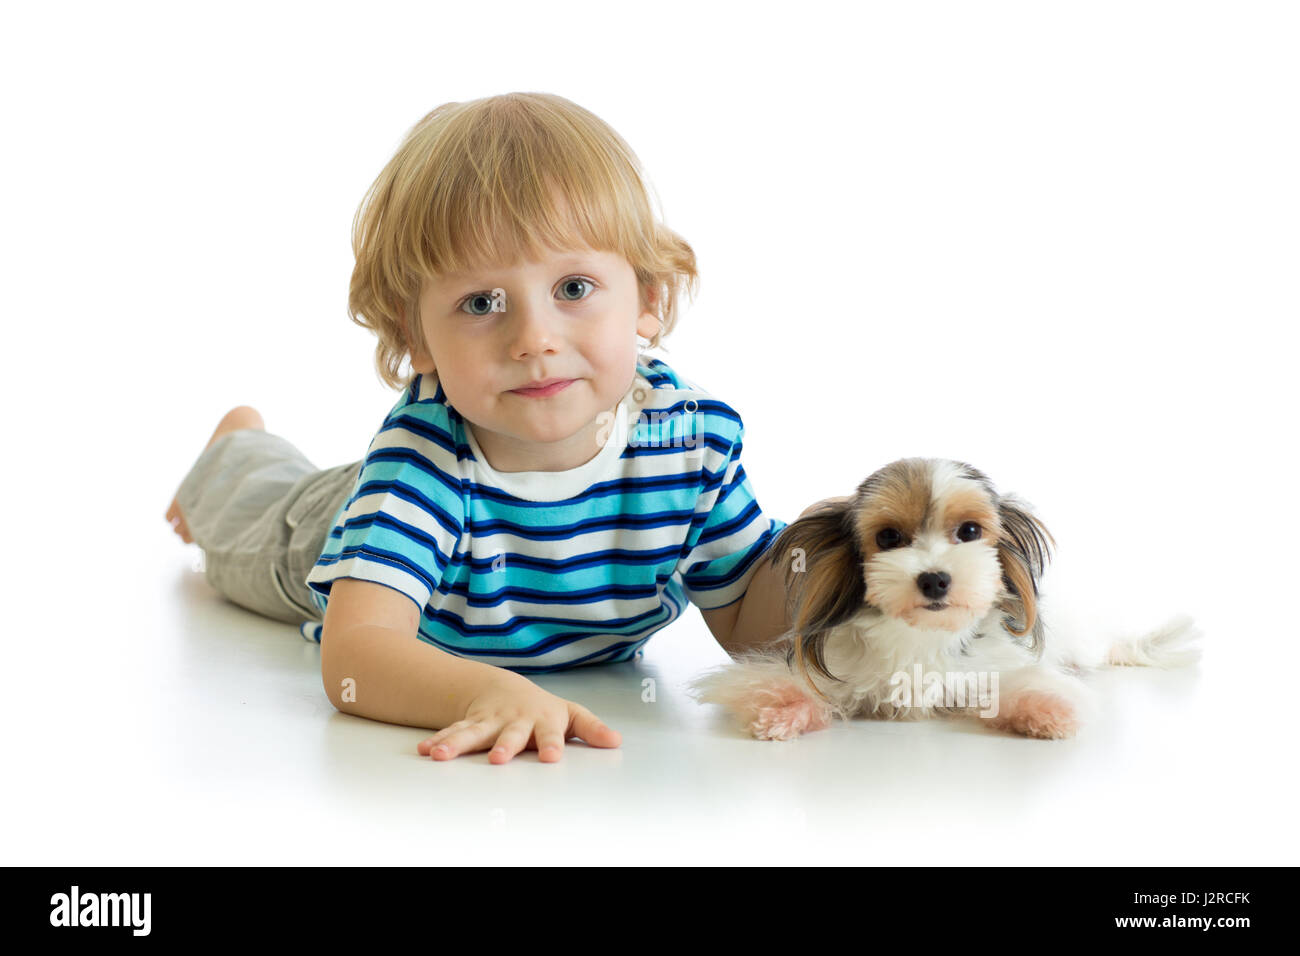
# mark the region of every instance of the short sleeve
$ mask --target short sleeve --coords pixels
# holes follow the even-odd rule
[[[393,412],[373,440],[362,465],[351,497],[347,500],[306,583],[317,593],[327,598],[333,582],[340,578],[352,578],[380,583],[401,592],[423,609],[442,578],[462,532],[464,508],[455,445],[445,413],[446,406],[429,402],[411,405]]]
[[[737,416],[733,425],[734,437],[728,442],[725,435],[717,445],[726,452],[715,456],[717,467],[706,474],[696,508],[696,517],[686,542],[684,556],[678,564],[684,590],[691,603],[705,610],[726,606],[743,597],[760,560],[787,522],[765,515],[758,504],[740,459],[743,446],[744,427]]]

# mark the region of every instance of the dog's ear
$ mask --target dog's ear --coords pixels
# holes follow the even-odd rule
[[[1018,638],[1030,634],[1030,650],[1036,650],[1042,641],[1043,628],[1037,614],[1038,586],[1055,544],[1054,538],[1040,520],[1031,513],[1027,504],[1013,496],[1002,496],[997,503],[1002,532],[998,545],[998,553],[1003,571],[1003,582],[1009,596],[998,606],[1009,615],[1006,622],[1008,630]],[[1020,622],[1020,629],[1015,628],[1016,621]]]
[[[865,586],[860,555],[853,532],[850,500],[825,502],[783,530],[768,551],[773,566],[784,564],[788,613],[796,639],[786,659],[790,664],[796,661],[802,671],[810,664],[828,679],[838,679],[827,670],[823,655],[825,641],[830,630],[860,610],[865,599]]]

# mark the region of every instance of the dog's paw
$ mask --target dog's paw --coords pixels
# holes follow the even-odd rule
[[[747,726],[754,737],[761,739],[784,740],[796,738],[803,733],[824,729],[829,726],[829,709],[810,699],[799,688],[787,687],[780,691],[770,690],[764,695],[768,700],[754,707]]]
[[[1078,732],[1080,722],[1078,706],[1061,695],[1040,691],[1029,691],[1014,698],[994,717],[986,718],[990,727],[1032,737],[1048,739],[1060,739],[1072,737]]]

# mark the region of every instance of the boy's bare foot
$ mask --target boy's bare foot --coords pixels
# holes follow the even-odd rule
[[[219,422],[205,448],[209,447],[222,436],[232,431],[243,429],[252,429],[265,430],[265,423],[258,411],[250,406],[239,406],[229,411]],[[176,533],[188,544],[193,541],[175,496],[166,512],[166,518]]]

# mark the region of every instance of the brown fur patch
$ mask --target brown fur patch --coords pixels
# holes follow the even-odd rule
[[[1015,636],[1024,636],[1032,629],[1036,619],[1036,605],[1035,586],[1028,571],[1022,562],[1008,550],[1001,549],[1000,558],[1004,573],[1019,596],[1018,600],[1014,595],[1007,598],[1000,606],[1005,611],[1014,619],[1023,617],[1021,629],[1017,630],[1013,623],[1007,622],[1007,630]]]
[[[782,531],[772,546],[770,560],[775,567],[784,564],[787,593],[787,611],[798,638],[790,657],[798,656],[800,669],[810,666],[827,677],[831,677],[824,664],[823,646],[830,629],[857,612],[864,602],[865,588],[861,573],[861,562],[852,535],[849,517],[850,500],[823,502]]]
[[[972,521],[981,526],[983,539],[996,539],[1002,531],[996,508],[981,488],[971,482],[969,488],[964,488],[950,495],[940,503],[938,524],[931,524],[931,529],[952,537],[963,522]]]
[[[902,534],[905,547],[926,524],[931,508],[931,472],[924,461],[910,459],[894,463],[871,477],[860,487],[859,494],[865,497],[855,516],[857,535],[863,549],[864,563],[881,550],[876,543],[876,534],[887,528],[894,528]]]

